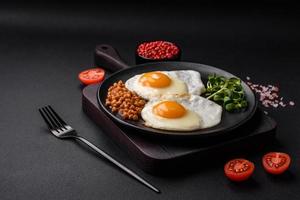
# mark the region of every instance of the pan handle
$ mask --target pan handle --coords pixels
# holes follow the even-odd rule
[[[94,59],[95,65],[105,69],[111,72],[115,72],[129,67],[120,57],[120,56],[116,49],[115,50],[112,46],[105,44],[101,44],[96,46],[94,54]]]

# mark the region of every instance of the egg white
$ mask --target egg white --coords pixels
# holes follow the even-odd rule
[[[198,71],[190,70],[176,70],[174,71],[163,71],[164,74],[165,72],[168,76],[172,77],[176,77],[176,78],[185,82],[188,88],[188,93],[190,94],[199,95],[205,92],[205,87],[201,79],[201,75]]]
[[[169,94],[175,94],[179,95],[188,94],[192,94],[199,95],[205,91],[205,88],[203,83],[199,72],[191,70],[180,70],[176,71],[160,71],[160,72],[165,74],[171,79],[171,83],[169,86],[162,88],[156,88],[144,86],[138,81],[143,74],[136,75],[125,82],[125,86],[127,89],[136,93],[140,96],[148,100],[162,95]]]
[[[180,118],[165,118],[154,114],[152,110],[153,110],[153,107],[157,104],[161,102],[159,101],[160,102],[149,103],[145,106],[141,113],[141,115],[144,121],[146,126],[158,129],[166,130],[179,131],[186,131],[198,129],[201,125],[202,120],[201,120],[200,116],[195,113],[195,112],[188,110],[186,110],[186,112],[184,116]]]
[[[220,123],[222,114],[222,107],[215,103],[200,96],[196,95],[187,95],[183,96],[173,95],[164,95],[159,98],[152,99],[146,104],[141,113],[141,116],[144,121],[146,126],[159,129],[177,131],[190,131],[194,130],[207,128],[212,127]],[[175,101],[184,106],[187,112],[183,117],[179,118],[171,119],[162,117],[154,114],[153,111],[153,107],[157,104],[161,102],[168,100]]]

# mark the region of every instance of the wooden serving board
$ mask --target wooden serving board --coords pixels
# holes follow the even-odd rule
[[[160,137],[152,137],[141,134],[133,130],[126,128],[119,124],[114,123],[99,107],[96,95],[97,91],[99,85],[91,85],[84,88],[82,94],[82,107],[85,113],[95,122],[100,126],[103,131],[115,141],[122,148],[127,151],[129,155],[137,164],[141,168],[146,172],[156,174],[177,171],[176,169],[193,169],[190,166],[196,167],[202,163],[214,160],[222,161],[226,157],[236,155],[242,155],[250,150],[252,151],[260,149],[273,140],[275,135],[276,123],[273,119],[258,110],[254,117],[243,126],[233,131],[230,137],[222,138],[214,138],[207,140],[201,140],[194,138],[190,140],[186,139],[171,139]]]

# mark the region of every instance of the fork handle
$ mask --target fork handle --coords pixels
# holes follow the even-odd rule
[[[84,138],[83,137],[75,136],[73,137],[79,140],[87,145],[102,156],[111,162],[124,171],[128,174],[130,175],[137,180],[148,187],[154,191],[158,193],[160,193],[160,190],[156,188],[156,187],[149,183],[141,177],[131,170],[116,160],[108,154],[102,150],[97,147],[93,144]]]

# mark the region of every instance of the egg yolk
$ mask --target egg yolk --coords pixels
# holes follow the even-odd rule
[[[159,116],[166,118],[179,118],[185,115],[186,111],[186,109],[180,104],[175,101],[164,101],[159,103],[153,107],[153,113]]]
[[[171,83],[171,79],[166,75],[162,73],[158,72],[149,72],[142,75],[139,80],[142,84],[144,86],[148,87],[161,88],[169,86]]]

